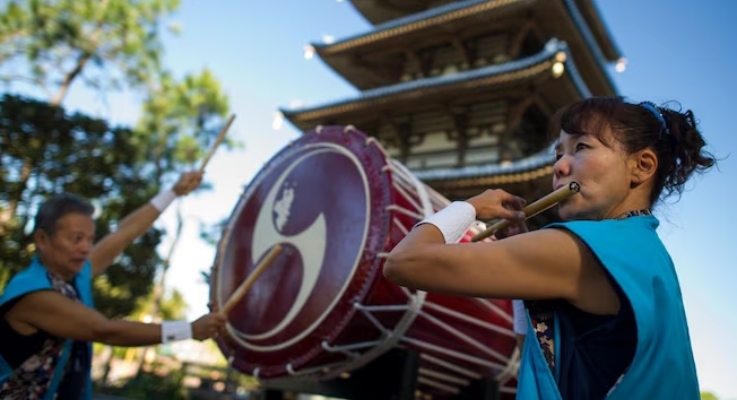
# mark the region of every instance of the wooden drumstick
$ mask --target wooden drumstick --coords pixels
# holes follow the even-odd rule
[[[211,158],[214,154],[217,148],[225,138],[226,134],[235,118],[235,114],[231,114],[231,115],[226,122],[215,141],[211,147],[206,157],[204,158],[199,170],[200,173],[203,173],[206,166]]]
[[[542,198],[524,207],[522,211],[525,213],[525,220],[533,217],[551,208],[574,194],[579,192],[581,186],[576,182],[571,182],[569,185],[561,187]],[[490,236],[497,231],[505,228],[514,222],[504,219],[497,222],[483,231],[473,236],[471,242],[477,242]]]
[[[253,271],[231,296],[220,311],[223,315],[227,316],[232,309],[243,297],[261,274],[269,267],[282,249],[281,244],[276,244],[262,261],[257,266]]]

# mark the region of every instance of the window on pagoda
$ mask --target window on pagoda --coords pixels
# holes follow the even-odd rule
[[[510,155],[515,159],[529,156],[541,151],[548,146],[547,133],[548,116],[540,110],[537,106],[531,105],[525,111],[519,124],[511,133],[509,140]]]
[[[542,50],[545,43],[540,39],[534,30],[527,31],[528,32],[523,40],[519,50],[519,53],[516,58],[522,58],[531,56],[538,53]]]

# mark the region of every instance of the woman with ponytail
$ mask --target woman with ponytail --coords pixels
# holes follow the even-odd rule
[[[525,200],[498,189],[490,189],[465,201],[456,202],[418,224],[391,252],[383,271],[390,280],[407,287],[448,294],[524,300],[527,322],[518,382],[518,400],[646,399],[650,400],[699,399],[699,388],[679,282],[671,258],[656,231],[660,221],[651,213],[661,199],[673,194],[680,194],[690,177],[711,167],[716,160],[703,150],[705,143],[691,111],[682,112],[650,103],[629,103],[615,96],[583,99],[560,110],[550,122],[550,132],[555,139],[557,160],[554,166],[552,189],[574,182],[580,183],[580,192],[559,204],[558,212],[562,222],[551,224],[537,231],[498,235],[505,238],[484,243],[457,243],[475,220],[513,219],[523,226],[521,210]]]

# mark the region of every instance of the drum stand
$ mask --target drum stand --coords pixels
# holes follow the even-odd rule
[[[286,392],[318,395],[349,400],[404,400],[425,399],[416,396],[416,392],[420,359],[420,354],[417,350],[394,348],[363,367],[353,372],[348,376],[325,381],[302,379],[297,379],[265,381],[261,385],[264,390],[263,400],[287,400]],[[442,400],[499,400],[498,383],[492,379],[476,380],[455,397],[442,397]]]

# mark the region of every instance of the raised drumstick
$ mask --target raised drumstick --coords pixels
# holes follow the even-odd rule
[[[199,170],[200,173],[203,173],[206,166],[218,147],[225,138],[226,134],[235,118],[235,114],[231,114],[231,115],[226,122],[215,141],[211,147],[206,157],[204,158]]]
[[[533,217],[547,210],[576,193],[580,191],[580,185],[576,182],[571,182],[569,185],[561,187],[542,198],[524,207],[522,211],[525,213],[525,220]],[[471,242],[477,242],[491,236],[495,232],[509,226],[513,221],[503,219],[485,230],[473,236]]]
[[[253,271],[236,290],[231,296],[220,311],[223,315],[227,316],[232,309],[243,297],[261,274],[269,267],[282,249],[281,244],[276,244],[262,261],[257,266]]]

